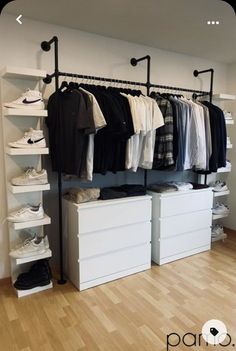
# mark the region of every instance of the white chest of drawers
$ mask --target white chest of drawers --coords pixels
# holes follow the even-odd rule
[[[148,192],[153,197],[152,206],[152,260],[156,263],[160,265],[198,253],[211,249],[211,232],[212,212],[213,194],[211,189],[202,189],[200,190],[180,191],[169,193],[162,193]]]
[[[152,203],[151,195],[135,197],[103,201],[97,201],[78,205],[65,200],[63,204],[64,212],[64,221],[65,225],[64,236],[66,247],[66,269],[68,277],[72,282],[80,291],[113,280],[151,268],[151,213]]]

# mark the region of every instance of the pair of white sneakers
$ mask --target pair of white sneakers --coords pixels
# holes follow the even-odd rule
[[[4,103],[4,107],[10,108],[23,109],[32,109],[43,110],[45,107],[41,92],[40,92],[36,90],[32,90],[28,89],[25,93],[22,94],[22,96],[15,100],[11,102]]]
[[[229,214],[230,211],[228,206],[222,203],[219,203],[217,202],[214,207],[212,211],[213,214],[218,215],[225,215]]]
[[[10,256],[14,258],[23,258],[35,256],[45,253],[49,248],[49,243],[47,235],[43,237],[35,235],[34,237],[31,236],[24,241],[23,244],[13,250],[9,253]]]
[[[46,147],[46,143],[44,135],[42,130],[36,130],[32,128],[29,129],[29,130],[25,132],[23,137],[16,141],[8,143],[9,146],[13,148],[21,148],[25,149],[30,148],[44,148]]]
[[[47,171],[44,169],[38,171],[33,168],[28,168],[21,176],[13,178],[11,181],[11,184],[15,186],[20,186],[37,185],[48,184],[48,180]]]
[[[33,205],[28,205],[10,213],[7,219],[9,222],[13,222],[15,223],[31,221],[43,219],[44,217],[44,212],[43,208],[41,204],[35,206]]]

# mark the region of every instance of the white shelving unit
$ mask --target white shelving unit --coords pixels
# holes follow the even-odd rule
[[[213,102],[217,105],[219,105],[223,110],[227,104],[227,103],[231,101],[231,102],[236,100],[236,96],[235,95],[225,94],[223,93],[213,94]],[[222,178],[223,175],[231,172],[231,168],[222,167],[217,170],[217,173],[215,173],[215,180],[218,179]],[[226,197],[230,194],[230,190],[226,190],[228,191],[218,192],[214,192],[214,195],[215,201],[221,202],[219,198],[220,197]],[[214,222],[221,219],[228,217],[229,214],[223,214],[221,215],[214,215],[213,214],[212,219]],[[234,120],[233,118],[231,119],[227,119],[225,120],[226,126],[227,127],[234,125]],[[223,240],[227,238],[226,234],[223,235],[216,238],[212,238],[212,242],[218,241],[219,240]],[[231,144],[227,144],[227,150],[233,149],[233,145]]]
[[[35,204],[42,203],[43,197],[42,198],[43,191],[51,190],[49,184],[25,186],[14,186],[10,183],[12,178],[22,173],[25,167],[33,167],[40,170],[42,166],[42,155],[46,155],[50,152],[48,148],[21,149],[9,147],[8,143],[19,139],[24,131],[32,126],[35,130],[41,127],[43,118],[47,117],[47,110],[20,109],[6,108],[2,107],[1,112],[1,121],[3,129],[3,135],[5,147],[5,174],[7,194],[7,203],[8,213],[22,207],[27,203]],[[46,76],[46,71],[34,69],[6,66],[0,71],[1,79],[1,106],[7,101],[12,101],[19,97],[26,88],[34,89],[38,87],[39,81]],[[41,234],[44,226],[51,224],[51,219],[46,213],[42,219],[33,221],[14,223],[8,221],[9,241],[10,249],[14,249],[15,245],[19,243],[21,235],[21,231],[34,228],[34,232],[40,231]],[[30,263],[45,258],[49,258],[53,255],[49,248],[44,254],[26,258],[17,259],[11,258],[11,270],[12,282],[15,282],[19,273],[23,272],[29,268]],[[50,284],[27,290],[15,290],[18,297],[25,296],[52,288],[52,281]],[[21,122],[19,124],[19,117]]]

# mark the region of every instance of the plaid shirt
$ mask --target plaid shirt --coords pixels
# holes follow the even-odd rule
[[[175,165],[174,157],[173,152],[173,135],[174,131],[173,120],[173,111],[172,106],[169,100],[163,98],[155,93],[151,93],[151,97],[155,99],[163,115],[165,125],[157,129],[156,134],[156,139],[154,152],[153,169],[158,170],[164,169]]]

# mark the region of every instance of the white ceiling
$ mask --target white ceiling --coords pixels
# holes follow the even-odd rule
[[[9,13],[17,15],[21,14],[26,17],[45,22],[60,25],[115,38],[172,51],[229,63],[236,62],[236,16],[231,6],[222,0],[66,0],[18,0],[10,3],[4,8],[3,13]],[[219,20],[221,25],[207,25],[207,20]]]

